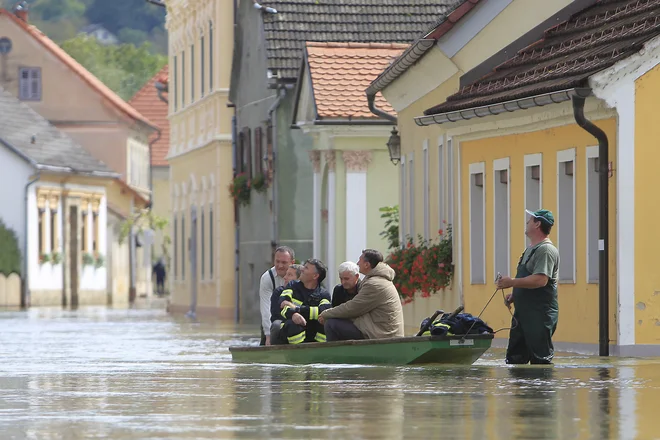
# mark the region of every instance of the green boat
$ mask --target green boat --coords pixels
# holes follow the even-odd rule
[[[271,364],[341,364],[388,365],[448,364],[471,365],[483,355],[491,346],[494,334],[476,334],[467,336],[419,336],[371,340],[358,340],[318,343],[306,343],[295,345],[286,345],[247,347],[230,347],[233,362]]]

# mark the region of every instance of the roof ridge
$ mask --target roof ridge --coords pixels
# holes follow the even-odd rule
[[[328,48],[361,48],[384,49],[405,49],[410,45],[403,43],[398,43],[358,42],[323,42],[307,41],[306,43],[306,47]]]

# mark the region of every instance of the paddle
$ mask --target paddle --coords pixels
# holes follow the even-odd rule
[[[416,336],[420,336],[431,327],[432,324],[437,317],[438,315],[446,313],[442,310],[437,310],[420,330],[416,335]],[[464,307],[461,305],[453,312],[449,315],[448,319],[452,319],[464,310]]]

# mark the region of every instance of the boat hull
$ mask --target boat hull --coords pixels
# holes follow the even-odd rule
[[[397,338],[373,340],[345,341],[321,343],[307,343],[296,345],[288,345],[249,347],[230,347],[233,361],[243,363],[284,364],[347,364],[382,365],[450,364],[471,365],[477,360],[490,348],[494,334],[472,335],[464,339],[460,336],[432,336]]]

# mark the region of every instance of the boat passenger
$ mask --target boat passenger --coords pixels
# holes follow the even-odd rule
[[[360,281],[359,267],[355,262],[347,261],[341,264],[338,269],[340,282],[334,289],[332,295],[332,307],[336,307],[354,298],[358,292]]]
[[[326,276],[327,268],[320,260],[310,259],[305,262],[304,268],[299,281],[292,283],[291,288],[285,289],[280,297],[281,316],[285,319],[279,332],[274,332],[272,342],[274,344],[299,344],[305,342],[325,342],[326,338],[323,325],[317,321],[320,313],[331,307],[331,300],[329,292],[321,285]]]
[[[359,285],[359,292],[352,300],[325,311],[319,317],[319,321],[324,324],[328,341],[363,339],[378,339],[404,336],[404,323],[402,307],[398,292],[392,281],[395,276],[395,272],[390,266],[383,262],[383,256],[378,250],[368,249],[363,251],[357,263],[364,278]]]
[[[285,285],[274,290],[271,299],[271,317],[270,340],[273,341],[273,334],[278,333],[283,321],[280,312],[281,310],[279,305],[282,292],[286,289],[290,289],[295,281],[299,279],[304,268],[304,266],[299,264],[291,264],[289,267],[284,277]]]
[[[281,246],[276,249],[274,256],[274,266],[261,275],[259,293],[260,300],[261,326],[261,341],[260,345],[270,345],[270,329],[271,325],[270,318],[270,299],[273,292],[276,288],[285,285],[284,277],[290,265],[294,263],[295,259],[295,252],[289,247],[285,246]]]

